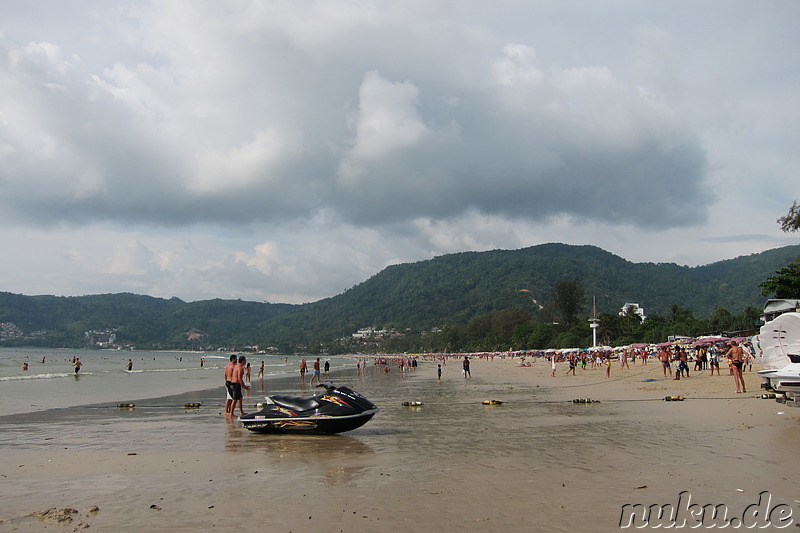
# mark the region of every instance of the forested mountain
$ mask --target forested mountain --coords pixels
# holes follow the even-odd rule
[[[340,295],[305,305],[271,304],[241,301],[215,300],[188,303],[175,298],[169,300],[130,294],[112,294],[76,297],[32,296],[0,293],[0,324],[12,324],[25,335],[5,336],[4,344],[36,343],[52,346],[80,346],[86,331],[114,330],[118,343],[154,348],[179,348],[209,346],[279,345],[286,348],[299,345],[310,345],[348,336],[364,326],[416,332],[450,324],[463,324],[485,313],[507,309],[521,309],[535,317],[545,311],[558,282],[576,280],[584,290],[586,317],[595,296],[598,313],[616,314],[626,302],[638,302],[648,315],[666,315],[674,304],[706,317],[719,307],[736,313],[748,306],[762,307],[764,299],[757,284],[800,256],[800,246],[790,246],[698,267],[684,267],[673,264],[633,263],[594,246],[547,244],[523,249],[456,253],[421,262],[391,266]],[[189,342],[186,333],[194,329],[204,333],[200,340]]]
[[[757,285],[777,270],[800,256],[800,246],[791,246],[698,267],[687,267],[669,263],[632,263],[597,247],[546,244],[523,249],[456,253],[421,262],[391,266],[364,282],[336,297],[309,304],[267,322],[261,333],[266,337],[283,338],[291,334],[296,342],[310,342],[320,334],[327,338],[348,334],[358,328],[367,326],[420,330],[449,323],[466,323],[469,319],[490,311],[511,308],[529,309],[535,314],[551,297],[557,282],[565,280],[578,280],[585,290],[587,317],[592,297],[596,298],[598,313],[618,313],[626,302],[638,303],[650,314],[666,314],[674,303],[701,316],[707,316],[718,306],[736,313],[747,306],[763,307],[764,299]]]
[[[13,324],[24,333],[23,338],[7,338],[2,344],[35,344],[49,346],[72,347],[85,345],[85,332],[112,332],[119,343],[152,348],[182,348],[197,347],[207,342],[217,346],[229,344],[247,345],[256,342],[254,334],[264,322],[295,307],[289,304],[268,304],[235,300],[211,300],[188,303],[176,298],[164,299],[125,293],[82,296],[78,297],[26,296],[0,292],[0,324]],[[187,333],[194,328],[205,334],[197,342],[189,343]]]

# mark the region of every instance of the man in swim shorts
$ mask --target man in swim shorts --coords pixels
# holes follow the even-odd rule
[[[661,351],[659,352],[658,357],[662,364],[663,374],[664,372],[664,377],[667,377],[667,373],[669,373],[669,376],[672,377],[672,371],[670,365],[670,354],[666,347],[663,347]]]
[[[315,362],[313,364],[313,369],[312,376],[309,383],[311,385],[313,384],[315,377],[319,385],[320,381],[320,359],[316,358]]]
[[[232,379],[234,370],[236,365],[237,357],[236,355],[230,355],[230,362],[225,366],[224,373],[226,392],[225,415],[229,416],[233,414],[233,392]]]
[[[246,414],[243,410],[243,389],[249,390],[249,386],[244,381],[244,377],[246,360],[246,356],[239,356],[238,360],[238,364],[235,365],[231,380],[233,404],[231,410],[231,414],[235,411],[237,404],[240,412],[240,416],[244,416]]]
[[[302,359],[300,363],[299,369],[301,376],[301,380],[303,386],[305,383],[305,375],[307,368],[307,364],[305,359]]]

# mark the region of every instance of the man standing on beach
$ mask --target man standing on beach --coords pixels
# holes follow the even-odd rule
[[[744,353],[742,349],[736,341],[732,341],[731,346],[727,353],[728,358],[731,360],[733,374],[737,390],[736,393],[745,393],[746,390],[742,374],[742,369],[744,362]]]
[[[240,356],[238,360],[238,364],[235,365],[231,381],[233,389],[233,405],[231,409],[231,415],[235,411],[237,404],[240,412],[240,416],[244,416],[246,414],[243,410],[243,388],[247,390],[250,388],[244,381],[246,358],[245,356]]]
[[[307,364],[305,359],[302,359],[299,366],[299,370],[301,375],[301,382],[304,387],[305,384],[305,375],[307,368]]]
[[[711,375],[712,377],[714,374],[714,370],[716,369],[718,377],[720,375],[719,370],[719,355],[716,346],[711,346],[708,351],[709,365],[710,365]]]
[[[670,367],[670,354],[666,347],[662,347],[661,351],[659,352],[658,357],[662,364],[663,373],[665,378],[667,377],[667,373],[669,372],[669,376],[672,377],[672,371]]]
[[[233,414],[233,405],[234,407],[232,380],[237,359],[236,355],[230,355],[230,362],[225,366],[224,373],[226,392],[225,415],[229,416]]]
[[[464,358],[463,365],[463,371],[465,378],[471,378],[470,365],[469,359],[466,355]]]
[[[313,367],[312,378],[310,379],[309,386],[313,385],[314,379],[316,378],[318,385],[320,382],[320,359],[316,358],[315,362],[313,363]]]

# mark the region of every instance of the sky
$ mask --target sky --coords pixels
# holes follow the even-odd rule
[[[782,233],[777,222],[800,197],[800,3],[795,0],[594,0],[224,1],[29,0],[0,3],[0,292],[70,296],[125,292],[192,301],[216,298],[279,303],[306,303],[337,295],[394,264],[415,262],[454,252],[520,248],[551,242],[597,246],[631,261],[697,266],[798,243],[798,234]]]

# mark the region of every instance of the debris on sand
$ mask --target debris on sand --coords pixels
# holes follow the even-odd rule
[[[37,518],[42,521],[65,525],[70,524],[74,524],[78,528],[84,529],[88,528],[92,525],[81,518],[88,518],[89,514],[94,514],[100,511],[98,506],[94,504],[85,514],[86,516],[82,517],[80,512],[76,509],[72,508],[51,508],[46,510],[32,512],[29,516]]]
[[[73,517],[79,514],[79,511],[73,508],[64,508],[62,509],[53,508],[42,511],[38,511],[31,513],[31,515],[44,521],[59,523],[63,524],[66,523],[70,523],[73,521]]]

